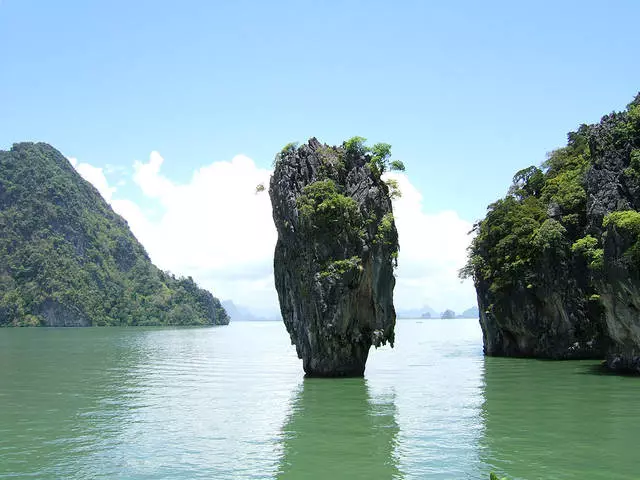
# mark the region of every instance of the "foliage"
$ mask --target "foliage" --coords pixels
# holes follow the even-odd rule
[[[285,156],[293,152],[298,147],[299,143],[297,142],[289,142],[291,143],[287,143],[275,157],[273,162],[273,166],[274,166]]]
[[[302,193],[297,200],[297,204],[301,217],[308,227],[320,230],[327,235],[334,235],[345,233],[358,236],[362,234],[363,220],[357,202],[352,198],[340,193],[334,181],[329,179],[314,182],[304,187]]]
[[[585,258],[592,269],[600,269],[603,265],[603,260],[604,252],[602,248],[598,248],[599,242],[596,238],[590,235],[587,235],[579,239],[574,242],[571,248],[572,252]]]
[[[255,193],[257,194],[265,191],[265,187],[263,183],[259,183],[256,187]]]
[[[551,250],[558,253],[564,253],[564,248],[566,245],[566,238],[567,230],[563,227],[561,223],[553,219],[546,219],[535,232],[532,239],[534,245],[538,251]]]
[[[613,212],[605,216],[603,220],[603,227],[606,228],[610,225],[614,226],[619,230],[631,236],[632,243],[630,248],[625,253],[625,257],[636,264],[640,264],[640,212],[633,210],[626,210]]]
[[[619,211],[613,212],[605,216],[603,220],[603,227],[607,227],[609,224],[614,225],[618,228],[634,235],[640,235],[640,212],[633,210],[626,210],[624,211]]]
[[[394,217],[392,213],[388,211],[382,218],[378,226],[376,234],[374,238],[374,243],[386,245],[391,245],[395,243],[394,235]]]
[[[385,182],[389,191],[389,198],[393,200],[394,199],[402,197],[402,193],[400,189],[398,181],[396,179],[388,178]]]
[[[517,172],[513,178],[509,193],[514,196],[521,199],[530,196],[538,196],[544,183],[544,176],[541,170],[533,165]]]
[[[575,131],[568,134],[567,145],[552,152],[541,167],[532,166],[517,172],[506,197],[490,205],[486,217],[474,226],[475,237],[469,249],[469,260],[460,273],[461,277],[473,277],[476,282],[486,282],[493,293],[506,290],[517,285],[533,286],[539,278],[541,262],[547,261],[551,264],[564,264],[582,258],[594,272],[604,265],[603,231],[587,219],[587,174],[603,159],[614,155],[628,166],[623,174],[634,190],[640,181],[640,95],[628,106],[626,111],[605,116],[598,125],[582,125]],[[605,216],[602,224],[603,230],[612,225],[637,239],[625,255],[640,259],[640,212],[633,211],[615,211]]]
[[[52,302],[72,309],[95,325],[222,324],[228,319],[219,301],[208,292],[198,288],[192,278],[177,278],[154,267],[144,249],[131,233],[126,222],[112,210],[95,189],[78,175],[64,156],[47,144],[17,143],[10,151],[0,151],[0,275],[0,325],[39,325],[44,323],[43,306]]]
[[[300,142],[290,142],[283,147],[280,153],[283,155],[292,152],[298,147],[299,143]]]
[[[335,178],[339,178],[345,173],[346,167],[344,150],[334,147],[324,145],[317,148],[317,153],[321,161],[317,174],[319,179]]]
[[[399,251],[397,250],[391,252],[391,259],[393,263],[394,268],[397,268],[398,266],[398,261]]]
[[[368,153],[370,149],[365,145],[367,140],[365,137],[355,136],[345,141],[343,146],[347,154],[351,156],[360,156]]]
[[[296,201],[299,218],[298,227],[302,234],[311,236],[315,242],[326,247],[319,257],[330,258],[329,263],[319,262],[322,266],[320,273],[322,278],[339,276],[354,269],[361,261],[359,257],[343,258],[349,256],[349,246],[359,246],[370,237],[373,244],[390,248],[384,248],[385,255],[397,266],[397,235],[392,212],[380,216],[366,204],[361,208],[356,200],[344,192],[347,174],[354,167],[361,168],[364,162],[370,165],[373,158],[388,160],[391,146],[387,144],[377,144],[372,147],[366,146],[366,138],[354,137],[343,143],[342,148],[323,145],[318,146],[315,151],[319,160],[313,182],[303,187]],[[375,182],[383,192],[394,198],[400,195],[397,180],[391,179],[383,182],[378,176]]]
[[[640,149],[632,149],[630,157],[630,163],[629,167],[625,170],[625,174],[636,179],[640,179]]]
[[[405,166],[403,162],[399,160],[391,160],[389,164],[390,170],[395,171],[400,171],[404,172],[406,170]]]
[[[491,205],[485,219],[474,227],[477,234],[471,245],[471,254],[468,264],[461,272],[461,277],[471,276],[489,281],[492,291],[497,291],[512,285],[525,276],[531,265],[535,255],[533,245],[544,245],[546,237],[540,238],[538,232],[546,217],[546,212],[540,199],[535,197],[527,197],[520,199],[511,195]]]
[[[366,145],[366,138],[356,136],[344,142],[344,148],[348,156],[352,158],[367,155],[369,159],[368,164],[372,172],[379,177],[386,171],[405,171],[405,167],[402,161],[398,160],[391,160],[391,145],[387,143],[377,143],[370,147]]]
[[[341,277],[346,273],[355,269],[361,268],[361,259],[357,256],[350,257],[352,258],[331,261],[319,274],[321,278],[334,277]]]

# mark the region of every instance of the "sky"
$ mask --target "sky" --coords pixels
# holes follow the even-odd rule
[[[158,266],[180,275],[189,275],[218,296],[263,312],[278,310],[271,267],[276,236],[267,195],[255,195],[255,184],[268,180],[274,155],[284,144],[313,137],[332,145],[356,135],[392,144],[394,156],[406,163],[406,175],[398,177],[404,194],[394,205],[401,245],[395,297],[397,309],[419,308],[426,303],[437,310],[467,308],[476,302],[472,284],[458,280],[456,272],[464,263],[471,225],[483,216],[489,203],[504,195],[516,170],[545,161],[546,153],[566,143],[566,133],[609,112],[622,109],[640,89],[639,34],[640,3],[635,0],[589,1],[307,1],[66,1],[0,0],[0,150],[18,141],[45,141],[62,151],[126,220]]]

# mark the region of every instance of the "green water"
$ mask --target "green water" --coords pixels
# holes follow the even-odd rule
[[[595,362],[550,362],[483,358],[480,331],[475,320],[399,321],[396,348],[372,351],[364,379],[332,380],[303,378],[300,364],[281,323],[238,323],[225,327],[205,329],[0,329],[0,478],[173,479],[215,478],[348,479],[487,479],[490,469],[509,474],[512,479],[640,479],[640,457],[635,443],[640,436],[640,379],[602,375]]]

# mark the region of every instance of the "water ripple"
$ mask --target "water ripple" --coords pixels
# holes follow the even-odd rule
[[[371,351],[365,379],[324,380],[306,379],[281,323],[237,323],[224,328],[194,329],[0,329],[0,478],[247,479],[369,478],[374,479],[485,479],[492,468],[513,478],[602,479],[632,479],[640,469],[634,447],[640,429],[639,412],[634,407],[638,389],[636,379],[594,375],[593,362],[541,362],[507,359],[486,359],[482,356],[481,333],[475,320],[398,322],[395,350],[387,347]]]

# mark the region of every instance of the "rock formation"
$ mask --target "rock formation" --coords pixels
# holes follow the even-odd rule
[[[603,357],[604,340],[601,323],[595,310],[595,319],[590,315],[592,308],[585,290],[580,288],[580,283],[573,275],[577,273],[568,265],[559,265],[552,267],[550,258],[549,263],[536,265],[540,270],[536,284],[519,284],[508,290],[508,294],[492,292],[489,282],[478,281],[476,285],[485,354],[495,356],[529,357],[555,359],[583,359]]]
[[[284,321],[307,376],[362,376],[371,345],[379,346],[394,340],[395,312],[393,304],[394,268],[398,250],[398,238],[393,217],[388,185],[380,178],[385,165],[380,156],[365,147],[358,141],[347,142],[341,147],[328,147],[313,138],[299,148],[289,144],[277,157],[269,189],[278,236],[274,260],[275,282]]]
[[[206,325],[227,324],[230,320],[219,302],[210,292],[200,289],[191,278],[178,278],[160,270],[152,264],[144,248],[132,234],[125,220],[115,213],[94,187],[80,176],[65,157],[51,146],[43,143],[18,143],[8,151],[0,151],[0,326],[46,326],[171,325]]]
[[[640,94],[623,112],[606,115],[599,124],[582,126],[569,134],[567,146],[552,153],[541,169],[530,167],[517,173],[508,195],[490,206],[486,218],[476,225],[476,236],[471,246],[469,262],[462,273],[474,278],[477,293],[486,354],[560,359],[575,358],[606,358],[611,369],[640,371]]]

